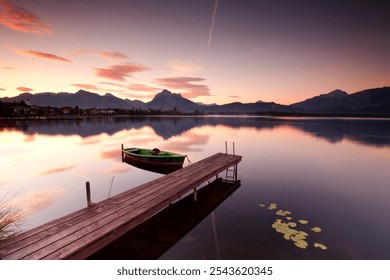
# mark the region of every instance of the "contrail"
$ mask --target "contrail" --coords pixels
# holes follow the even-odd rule
[[[208,48],[209,48],[211,43],[213,32],[215,21],[217,11],[219,2],[219,0],[215,0],[215,4],[213,13],[212,17],[212,21],[209,32],[208,44]]]

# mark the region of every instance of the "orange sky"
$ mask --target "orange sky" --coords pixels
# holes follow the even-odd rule
[[[158,92],[165,88],[197,102],[212,103],[271,101],[283,104],[290,104],[319,94],[326,93],[338,88],[351,93],[365,89],[390,85],[390,37],[387,33],[390,29],[389,6],[386,1],[360,1],[354,0],[317,2],[311,1],[255,1],[211,0],[189,1],[172,0],[118,1],[0,0],[0,96],[14,96],[24,92],[75,92],[81,88],[101,94],[108,92],[122,98],[149,100]]]

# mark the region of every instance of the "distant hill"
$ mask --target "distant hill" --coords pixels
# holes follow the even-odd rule
[[[390,114],[390,87],[384,87],[382,88],[377,88],[365,90],[351,94],[347,94],[346,92],[340,90],[336,90],[326,94],[322,94],[318,96],[291,105],[289,106],[295,109],[301,109],[305,111],[321,113],[335,113],[358,114],[370,114],[374,113],[379,114]]]
[[[28,100],[31,105],[47,106],[56,107],[73,107],[77,106],[84,109],[89,108],[119,108],[123,109],[142,106],[144,103],[140,101],[132,101],[128,99],[122,99],[115,96],[107,92],[104,96],[98,94],[82,90],[80,90],[75,93],[65,93],[67,92],[56,93],[46,92],[33,94],[29,93],[23,93],[15,97],[9,98],[7,97],[0,99],[4,102],[17,102],[24,101]],[[138,103],[141,102],[142,104]]]
[[[221,105],[207,105],[193,102],[185,98],[180,94],[175,93],[165,90],[155,95],[153,99],[147,103],[137,100],[121,99],[109,93],[102,95],[82,90],[72,93],[60,92],[62,93],[52,93],[48,92],[32,94],[30,93],[23,93],[15,97],[8,97],[0,98],[1,102],[18,102],[27,100],[32,105],[59,107],[78,107],[82,109],[93,108],[144,109],[151,109],[165,111],[177,110],[183,112],[224,113],[266,113],[270,112],[274,113],[319,114],[369,114],[390,115],[390,87],[369,89],[350,94],[338,89],[328,93],[319,95],[291,105],[283,105],[272,102],[264,102],[260,101],[253,103],[245,103],[237,102]]]
[[[290,105],[291,107],[300,109],[309,110],[314,110],[316,111],[321,110],[338,107],[339,101],[343,98],[348,96],[348,94],[344,91],[338,89],[329,93],[320,95],[309,99],[307,99],[301,102],[295,103]]]
[[[159,93],[149,102],[145,103],[147,108],[155,109],[159,109],[163,111],[173,110],[175,109],[185,112],[192,112],[198,110],[202,110],[203,106],[187,99],[183,97],[179,94],[172,93],[168,90],[164,90]]]

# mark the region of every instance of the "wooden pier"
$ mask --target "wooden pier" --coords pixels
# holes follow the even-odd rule
[[[199,161],[179,170],[139,186],[75,212],[0,242],[0,259],[84,259],[117,239],[136,226],[147,220],[179,198],[193,190],[196,198],[196,188],[213,177],[225,171],[227,176],[229,170],[233,172],[233,179],[237,180],[237,166],[243,157],[240,156],[220,153],[214,155]]]

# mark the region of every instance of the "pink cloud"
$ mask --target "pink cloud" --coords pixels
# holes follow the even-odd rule
[[[53,54],[36,51],[30,50],[16,49],[12,49],[14,52],[20,54],[30,56],[37,58],[39,58],[53,60],[64,62],[71,62],[71,61],[67,59]]]
[[[108,85],[113,86],[124,88],[127,88],[127,86],[123,84],[108,82],[100,82],[100,84]]]
[[[126,60],[128,57],[126,55],[119,52],[107,51],[98,51],[97,54],[102,58],[109,60]]]
[[[209,89],[207,85],[199,84],[195,84],[193,83],[205,81],[205,78],[193,77],[171,77],[169,78],[164,78],[156,79],[156,82],[162,85],[166,88],[182,91],[182,95],[187,98],[194,98],[200,96],[211,96]]]
[[[102,90],[98,87],[94,85],[90,84],[84,84],[80,83],[82,84],[71,84],[69,85],[74,86],[80,88],[90,90],[94,90],[98,91]]]
[[[0,88],[0,90],[5,91],[5,89],[4,88]]]
[[[161,89],[161,88],[154,87],[143,84],[129,84],[126,88],[133,91],[144,92],[151,92],[155,93],[162,90]]]
[[[124,63],[124,64],[113,65],[108,68],[95,68],[95,72],[98,77],[115,80],[118,81],[125,81],[126,76],[127,77],[131,77],[133,73],[149,70],[149,68],[145,66],[137,64],[128,63]]]
[[[143,84],[136,84],[132,83],[127,85],[123,84],[107,82],[100,82],[100,84],[102,84],[119,87],[127,89],[133,91],[140,92],[155,93],[161,91],[161,88],[151,86]],[[140,96],[139,94],[138,96]]]
[[[23,92],[28,92],[33,91],[33,89],[26,87],[18,87],[17,90]]]
[[[39,35],[49,34],[49,35],[53,34],[53,30],[43,21],[39,17],[35,15],[31,12],[23,8],[9,2],[5,0],[0,0],[0,24],[13,30],[28,33],[33,33]]]
[[[144,95],[140,94],[128,93],[123,93],[120,95],[127,97],[127,98],[136,99],[145,99],[143,98],[151,99],[156,95],[154,94]]]
[[[73,57],[80,56],[90,53],[88,52],[91,52],[85,49],[76,49],[74,50],[66,53],[70,56],[75,56]]]

